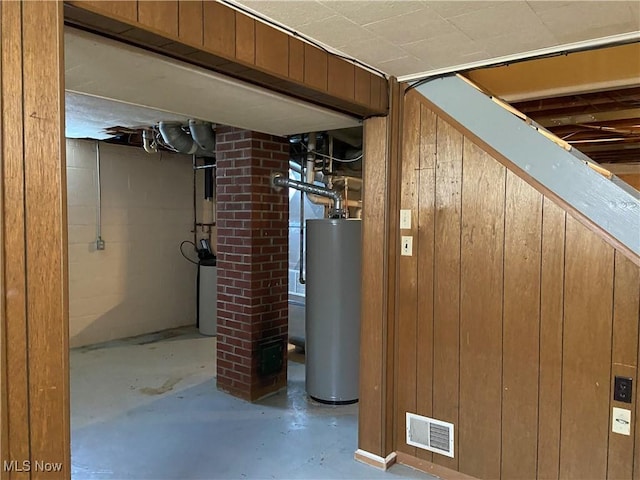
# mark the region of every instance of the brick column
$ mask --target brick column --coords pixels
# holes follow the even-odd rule
[[[217,236],[218,274],[217,377],[218,388],[239,397],[252,401],[285,387],[287,379],[286,351],[288,330],[288,190],[277,192],[270,187],[270,174],[275,171],[284,172],[288,171],[289,145],[285,139],[255,132],[227,127],[217,127]],[[264,365],[271,366],[282,358],[282,368],[276,373],[264,373]],[[278,341],[284,347],[280,355]]]

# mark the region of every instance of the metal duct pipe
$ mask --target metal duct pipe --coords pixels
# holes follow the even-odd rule
[[[145,129],[143,132],[143,146],[146,152],[150,154],[155,153],[158,151],[156,142],[153,138],[152,131]]]
[[[334,207],[332,217],[344,217],[343,202],[342,196],[338,192],[322,187],[290,179],[279,173],[277,173],[272,176],[272,185],[275,187],[288,187],[296,189],[303,192],[329,198],[334,201]]]
[[[194,154],[198,151],[198,146],[194,140],[185,132],[181,129],[182,125],[178,122],[159,122],[159,129],[164,141],[171,147],[181,153],[188,154]]]
[[[307,163],[306,182],[311,184],[314,182],[315,172],[315,161],[316,139],[316,132],[312,132],[308,134],[308,143],[307,148],[308,152],[307,157]]]
[[[215,152],[215,147],[216,143],[214,131],[210,122],[206,122],[192,119],[189,122],[189,128],[191,136],[196,143],[202,150],[213,153]]]

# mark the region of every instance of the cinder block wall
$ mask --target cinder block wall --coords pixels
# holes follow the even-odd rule
[[[69,247],[70,346],[79,346],[195,323],[196,288],[196,267],[181,256],[178,248],[181,240],[191,240],[193,213],[191,160],[188,156],[166,153],[149,155],[143,149],[101,143],[102,237],[106,243],[106,249],[98,252],[95,247],[97,202],[96,163],[95,141],[67,139],[67,168]]]

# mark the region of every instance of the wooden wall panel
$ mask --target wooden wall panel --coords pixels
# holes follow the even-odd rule
[[[180,39],[190,44],[198,46],[203,44],[203,2],[200,0],[179,0],[178,7],[179,5],[179,24],[178,35]]]
[[[460,279],[461,198],[462,193],[463,139],[461,134],[441,118],[437,118],[437,157],[435,187],[434,317],[434,334],[433,355],[434,359],[433,388],[433,416],[438,419],[452,423],[458,428],[459,376]],[[434,462],[445,467],[458,470],[458,447],[459,437],[457,429],[454,436],[454,458],[434,454]]]
[[[386,197],[386,173],[387,153],[386,148],[387,118],[383,117],[368,118],[364,123],[364,140],[363,185],[362,262],[362,291],[368,293],[362,296],[361,307],[361,347],[360,380],[360,391],[358,437],[358,448],[382,457],[387,457],[383,440],[384,412],[384,375],[385,369],[383,351],[386,316],[384,312],[385,283],[384,278],[385,251],[383,239],[385,235],[385,203],[377,200]],[[381,352],[373,357],[365,352]]]
[[[234,58],[235,54],[235,41],[236,37],[235,28],[235,11],[214,0],[204,0],[203,12],[204,24],[204,46],[211,51],[229,58]]]
[[[312,46],[306,43],[304,45],[304,82],[305,84],[322,91],[326,91],[328,79],[327,76],[327,67],[328,57],[327,53]]]
[[[463,156],[464,161],[462,198],[461,290],[460,355],[460,389],[459,434],[459,468],[461,472],[480,478],[499,478],[501,465],[501,401],[502,367],[502,302],[505,181],[505,168],[472,143],[465,140]]]
[[[609,411],[611,360],[614,254],[613,249],[595,234],[569,215],[566,227],[566,249],[563,358],[562,412],[560,463],[560,478],[607,478],[607,444],[609,425]]]
[[[179,28],[178,23],[178,0],[171,0],[169,1],[142,1],[138,2],[138,22],[153,29],[164,33],[174,37],[178,37]]]
[[[70,477],[70,436],[69,397],[67,232],[66,170],[64,146],[64,106],[63,17],[62,4],[58,2],[24,2],[23,7],[23,42],[25,51],[39,53],[23,56],[23,72],[24,84],[25,188],[27,272],[28,351],[29,371],[29,417],[31,432],[30,452],[32,460],[43,459],[63,462],[62,478]],[[47,472],[32,471],[31,479],[51,478]]]
[[[353,64],[338,57],[330,56],[328,59],[328,92],[339,97],[352,100],[354,99],[355,69]]]
[[[400,209],[411,210],[411,228],[400,230],[400,236],[411,236],[413,244],[412,256],[399,256],[397,345],[398,343],[396,367],[398,373],[397,382],[397,420],[396,427],[397,449],[415,456],[416,448],[406,444],[406,412],[416,413],[416,382],[417,360],[417,288],[418,264],[417,260],[418,244],[418,200],[420,128],[420,105],[411,99],[414,95],[409,94],[405,103],[403,127],[403,138],[408,140],[403,144],[400,198]]]
[[[370,88],[370,103],[383,110],[387,108],[387,83],[384,78],[374,74],[370,74],[371,85]]]
[[[354,85],[354,98],[356,102],[363,104],[369,103],[371,95],[371,82],[370,78],[371,74],[369,72],[359,68],[355,68]]]
[[[417,296],[417,333],[416,372],[418,380],[416,386],[416,413],[432,418],[433,408],[433,349],[434,301],[434,249],[435,207],[435,174],[437,147],[436,136],[437,116],[423,105],[418,105],[420,112],[419,150],[418,226],[416,250],[418,274],[416,291],[425,293]],[[417,457],[432,461],[433,453],[417,448]]]
[[[502,478],[535,478],[537,473],[537,453],[538,401],[539,353],[540,323],[540,284],[542,209],[542,195],[514,174],[508,171],[506,189],[504,256],[503,368],[502,391]]]
[[[288,76],[289,60],[289,44],[288,35],[281,31],[272,28],[261,22],[256,22],[255,29],[256,48],[255,46],[256,66],[261,67],[285,77]]]
[[[63,27],[62,4],[57,2],[1,2],[0,19],[2,106],[2,184],[3,251],[11,253],[4,258],[2,288],[3,328],[6,344],[6,388],[1,391],[3,410],[2,437],[11,443],[2,445],[2,460],[16,460],[21,467],[24,461],[62,462],[62,471],[55,474],[55,478],[70,478],[68,344],[66,208],[63,141]],[[12,472],[7,477],[14,479],[54,478],[49,473],[34,471]]]
[[[251,64],[255,64],[256,60],[256,21],[248,16],[236,12],[236,59]]]
[[[638,326],[640,307],[640,269],[620,253],[616,251],[615,257],[613,328],[611,389],[613,393],[613,384],[615,376],[632,377],[634,384],[634,389],[632,399],[634,403],[637,396],[638,380],[637,370],[638,348]],[[627,409],[632,411],[631,436],[626,436],[615,433],[609,430],[607,479],[632,480],[634,468],[634,450],[635,430],[637,426],[633,404],[623,403],[614,401],[611,394],[610,406],[611,412],[614,407]]]
[[[529,183],[471,141],[460,128],[446,122],[433,105],[410,92],[406,96],[402,128],[402,208],[414,208],[415,148],[420,148],[417,194],[419,227],[413,249],[418,263],[410,257],[399,257],[396,362],[395,374],[397,407],[395,429],[398,460],[432,473],[442,466],[478,478],[527,478],[550,479],[577,478],[640,479],[640,433],[634,417],[640,412],[638,394],[631,405],[611,401],[614,375],[637,378],[640,311],[640,267],[631,260]],[[415,449],[414,454],[404,445],[405,413],[415,405],[417,412],[455,424],[455,459]],[[611,414],[611,406],[633,409],[631,436],[611,433]],[[400,231],[400,235],[416,235],[415,229]],[[418,107],[421,112],[419,132],[416,117]]]
[[[299,82],[304,82],[304,67],[305,63],[304,48],[304,42],[293,37],[289,37],[289,78],[290,78]]]
[[[93,0],[89,1],[80,1],[75,3],[81,7],[85,6],[91,10],[103,13],[110,17],[122,18],[133,22],[137,21],[138,3],[136,0]]]
[[[399,84],[394,77],[389,82],[389,103],[395,107],[390,110],[388,118],[388,128],[387,195],[385,199],[387,220],[385,226],[385,235],[384,242],[387,253],[385,267],[386,281],[384,313],[387,317],[385,337],[386,349],[382,354],[386,355],[385,376],[385,411],[386,415],[384,429],[385,434],[383,438],[386,452],[396,451],[396,431],[395,427],[396,419],[396,364],[397,312],[398,300],[397,296],[398,282],[397,278],[400,240],[398,233],[399,229],[401,164],[401,140],[402,136],[400,128],[403,112],[404,87]]]
[[[538,478],[548,480],[558,479],[559,472],[561,408],[563,314],[565,231],[566,213],[546,197],[543,202],[542,237],[540,324],[540,361],[538,403],[539,407],[538,440],[538,463],[537,470]]]
[[[3,292],[3,301],[5,325],[7,390],[0,393],[7,397],[8,423],[1,428],[6,431],[11,444],[1,453],[11,459],[29,459],[30,442],[27,343],[26,280],[24,181],[22,44],[20,40],[22,33],[22,4],[18,2],[0,2],[0,22],[2,77],[2,161],[4,241],[3,250],[11,253],[5,257]],[[29,478],[28,473],[11,475],[15,479]]]
[[[315,46],[300,40],[215,0],[178,0],[127,2],[105,2],[66,0],[63,5],[67,24],[108,36],[181,59],[212,70],[283,93],[361,117],[383,114],[388,111],[388,80],[372,74],[367,70]]]

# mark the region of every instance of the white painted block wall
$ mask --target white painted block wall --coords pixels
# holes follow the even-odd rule
[[[192,240],[193,204],[192,190],[193,182],[191,159],[187,156],[167,153],[150,155],[140,148],[101,144],[102,208],[102,237],[106,244],[106,250],[96,251],[96,154],[94,141],[67,139],[67,167],[69,246],[70,345],[74,347],[196,323],[196,267],[181,256],[178,248],[181,240]]]

